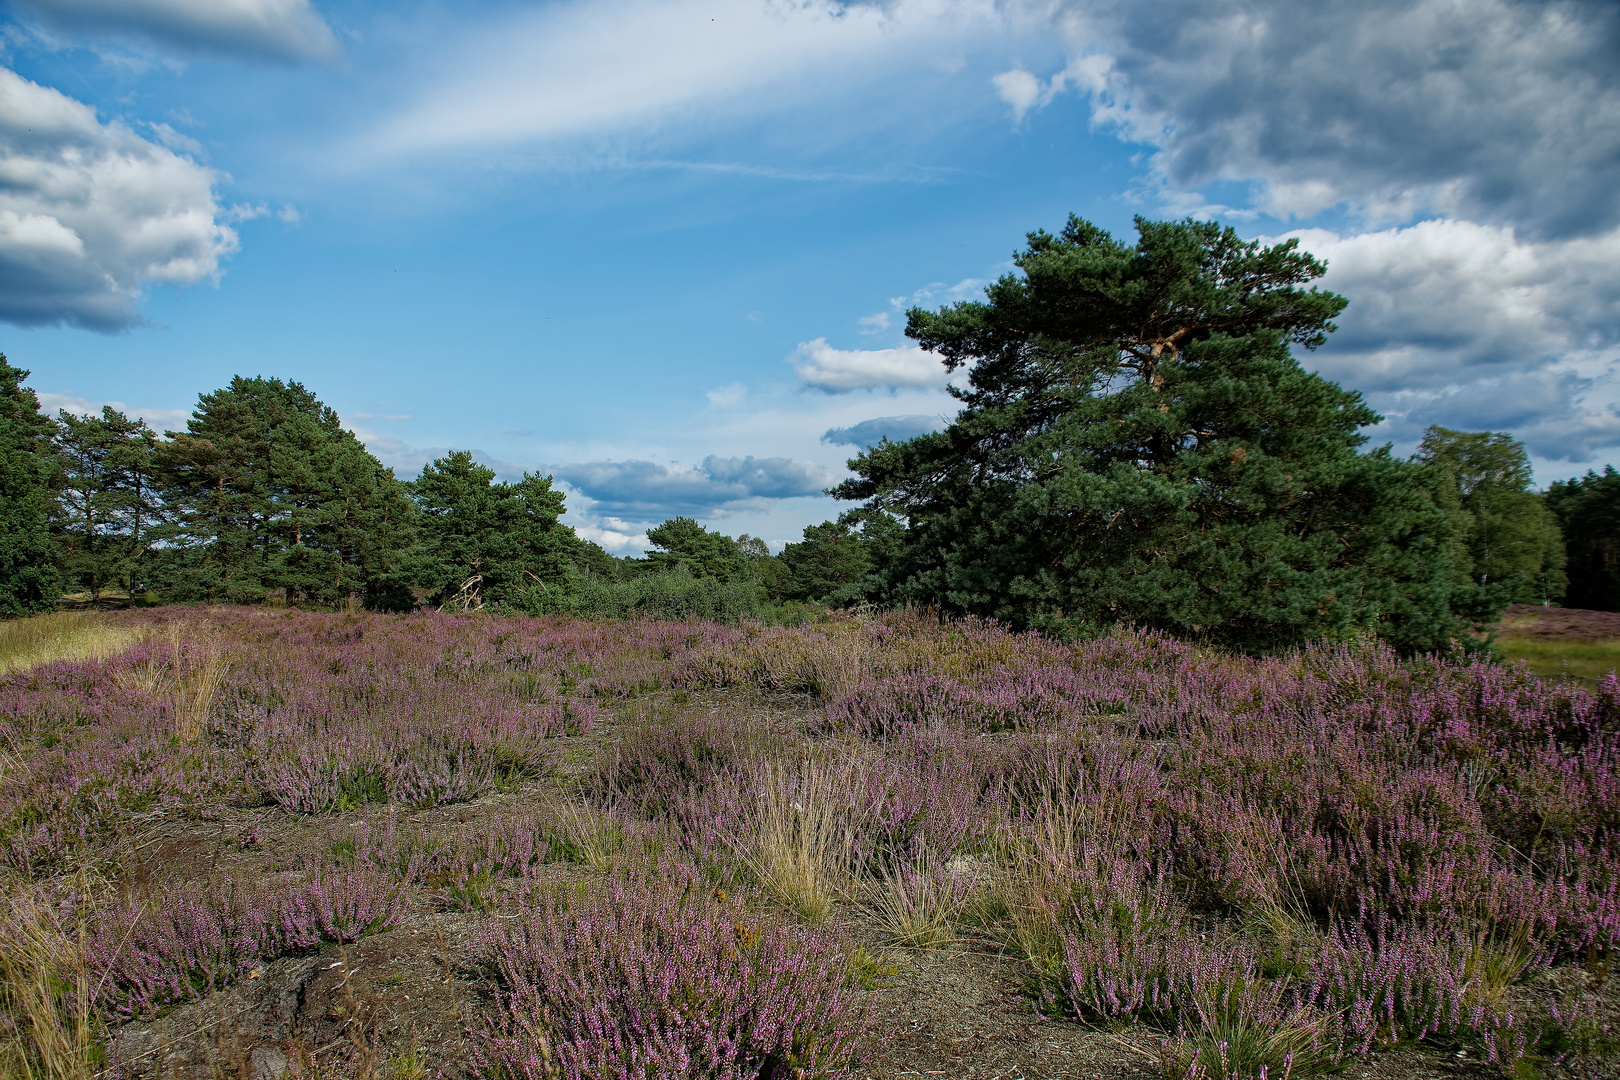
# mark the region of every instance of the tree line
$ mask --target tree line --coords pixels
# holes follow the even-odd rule
[[[242,377],[201,398],[184,431],[160,434],[108,407],[99,416],[43,415],[22,371],[0,361],[0,612],[19,614],[54,606],[63,591],[153,593],[165,601],[357,603],[385,611],[427,605],[614,615],[645,609],[728,617],[792,603],[922,605],[1066,635],[1126,622],[1250,651],[1272,651],[1315,638],[1375,634],[1407,652],[1445,647],[1517,601],[1620,610],[1620,475],[1611,467],[1534,491],[1526,449],[1509,435],[1430,428],[1412,459],[1367,446],[1362,429],[1382,419],[1355,393],[1303,369],[1292,353],[1324,344],[1347,300],[1310,284],[1326,268],[1292,241],[1264,247],[1210,221],[1139,222],[1133,244],[1074,217],[1058,235],[1037,231],[983,300],[908,312],[907,334],[967,376],[959,413],[944,431],[871,447],[849,462],[854,475],[830,493],[858,505],[773,554],[758,537],[728,537],[680,516],[649,530],[646,558],[616,558],[560,523],[565,497],[538,473],[505,483],[465,452],[452,452],[402,482],[298,382]]]
[[[646,558],[616,558],[559,521],[566,503],[549,476],[529,474],[507,483],[465,451],[452,451],[404,482],[374,457],[313,393],[297,382],[237,376],[223,389],[203,394],[185,430],[161,434],[107,405],[99,415],[43,414],[22,370],[0,358],[0,614],[17,615],[52,609],[65,592],[96,601],[151,596],[166,602],[264,602],[268,597],[321,607],[354,603],[378,610],[409,610],[419,605],[503,609],[538,614],[588,609],[620,614],[649,606],[722,616],[757,611],[760,602],[805,601],[851,602],[859,597],[826,574],[854,579],[869,568],[836,524],[813,527],[821,560],[799,558],[796,545],[774,557],[761,539],[712,534],[690,518],[676,517],[649,531],[652,550]]]

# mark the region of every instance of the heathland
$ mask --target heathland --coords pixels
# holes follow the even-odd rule
[[[1614,1075],[1618,1000],[1607,978],[1620,919],[1619,681],[1555,681],[1460,654],[1403,659],[1372,638],[1250,659],[1132,630],[1078,643],[904,611],[783,626],[446,614],[316,614],[259,607],[136,611],[10,623],[0,687],[0,974],[5,979],[0,1074],[35,1077],[891,1077],[1287,1076]]]

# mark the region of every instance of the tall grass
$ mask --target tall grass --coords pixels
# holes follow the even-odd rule
[[[142,636],[139,631],[114,624],[97,614],[89,612],[56,612],[28,618],[0,621],[0,675],[25,670],[41,664],[59,661],[104,660],[123,653],[140,641]]]
[[[749,840],[738,852],[764,890],[807,922],[820,923],[831,913],[835,899],[847,890],[853,863],[853,837],[849,824],[849,810],[862,781],[853,764],[805,759],[795,768],[776,762],[766,762],[761,771]]]
[[[0,917],[0,1075],[25,1080],[87,1080],[96,1074],[104,1053],[98,1037],[100,1024],[93,1008],[94,988],[88,963],[82,923],[74,930],[64,931],[44,902],[28,890],[20,890],[6,899]]]

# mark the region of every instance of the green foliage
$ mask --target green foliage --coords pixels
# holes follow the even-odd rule
[[[10,366],[0,353],[0,615],[23,615],[52,609],[60,592],[59,577],[51,546],[50,523],[55,478],[49,443],[55,424],[41,412],[35,391],[22,385],[30,372]]]
[[[760,615],[765,607],[755,586],[746,578],[695,577],[683,564],[663,573],[640,573],[615,581],[596,578],[581,583],[576,612],[582,616],[623,618],[637,616],[655,616],[674,619],[693,617],[722,622],[733,622],[742,617]]]
[[[988,301],[908,313],[908,334],[942,357],[949,370],[972,364],[961,412],[947,430],[898,443],[883,442],[850,462],[857,475],[834,492],[904,522],[904,532],[882,572],[887,600],[930,604],[1065,633],[1122,621],[1248,650],[1280,650],[1310,639],[1374,632],[1406,650],[1439,648],[1461,628],[1449,606],[1454,574],[1451,518],[1434,502],[1423,467],[1357,449],[1366,441],[1358,429],[1380,419],[1357,395],[1302,369],[1289,347],[1321,345],[1345,299],[1304,285],[1325,270],[1293,241],[1265,248],[1207,221],[1137,222],[1138,244],[1126,245],[1072,216],[1061,236],[1033,232],[1012,273],[985,289]]]
[[[1506,433],[1466,433],[1430,426],[1422,442],[1418,458],[1435,469],[1442,489],[1440,503],[1453,509],[1461,552],[1456,572],[1468,585],[1456,605],[1471,612],[1482,623],[1493,622],[1510,603],[1548,603],[1561,598],[1565,591],[1565,551],[1558,522],[1539,494],[1531,488],[1532,470],[1524,446]]]
[[[272,379],[235,377],[228,388],[202,395],[185,432],[172,433],[155,454],[171,517],[158,536],[185,554],[154,561],[164,570],[160,588],[173,599],[260,601],[268,590],[285,589],[289,597],[331,604],[362,595],[373,607],[398,607],[407,588],[401,554],[414,539],[415,509],[402,485],[340,423],[336,414],[299,383]]]
[[[1608,465],[1602,474],[1590,471],[1583,477],[1552,483],[1545,495],[1546,503],[1561,527],[1566,544],[1568,585],[1564,597],[1565,606],[1608,611],[1620,610],[1620,472]]]
[[[694,519],[677,516],[647,531],[647,539],[654,549],[648,554],[646,562],[650,568],[662,572],[671,570],[682,564],[695,579],[712,578],[727,580],[747,575],[748,562],[738,541],[718,533],[711,533]]]
[[[551,477],[528,473],[517,483],[495,482],[495,471],[476,463],[468,451],[456,451],[425,466],[411,488],[422,513],[416,578],[432,590],[431,603],[461,606],[506,605],[535,615],[572,610],[581,574],[578,563],[592,561],[571,529],[557,522],[564,509],[564,495],[551,487]]]
[[[878,563],[877,544],[847,515],[838,521],[829,521],[804,528],[802,541],[786,545],[779,559],[786,572],[786,585],[781,595],[791,599],[820,602],[835,607],[845,607],[859,602],[878,587],[873,577]]]

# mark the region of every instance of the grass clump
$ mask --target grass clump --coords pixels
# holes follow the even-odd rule
[[[0,924],[0,1076],[29,1080],[87,1080],[97,1074],[105,1056],[100,1037],[102,1025],[94,1009],[95,986],[88,960],[83,926],[63,928],[42,899],[24,889],[5,899]]]

